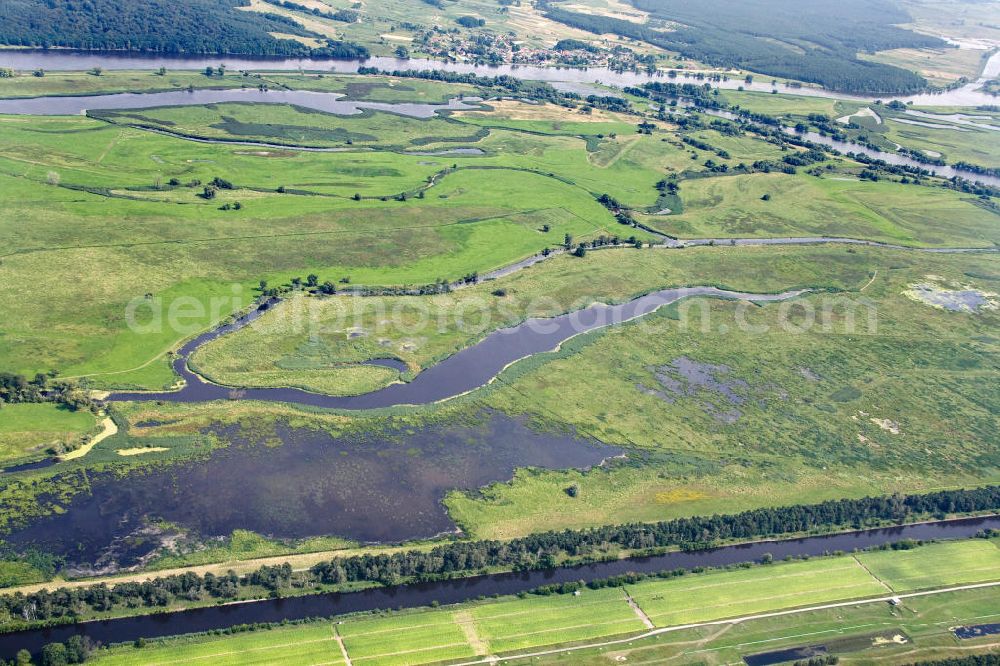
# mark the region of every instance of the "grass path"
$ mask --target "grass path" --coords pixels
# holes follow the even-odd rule
[[[487,644],[478,634],[476,628],[475,621],[470,611],[466,610],[455,613],[454,619],[462,631],[467,641],[477,655],[482,655],[484,656],[489,654],[489,648]]]
[[[338,646],[346,666],[353,666],[352,661],[347,650],[342,637],[339,632],[339,631],[335,625],[333,629],[334,634],[334,638]]]
[[[636,602],[626,589],[625,592],[626,601],[645,626],[649,629],[655,628],[655,625],[649,617]]]

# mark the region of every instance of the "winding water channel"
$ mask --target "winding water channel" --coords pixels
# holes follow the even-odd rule
[[[234,392],[233,388],[207,382],[189,368],[188,359],[201,345],[247,325],[263,313],[257,310],[230,325],[223,326],[194,338],[182,347],[173,363],[174,370],[187,383],[179,391],[147,393],[114,393],[107,399],[117,401],[153,401],[198,402],[214,400],[237,399],[286,402],[328,408],[355,410],[407,405],[424,405],[452,398],[488,384],[507,366],[521,359],[540,353],[555,350],[563,342],[582,333],[623,323],[649,314],[664,306],[688,297],[703,296],[759,302],[779,301],[800,295],[802,291],[791,291],[778,294],[755,294],[723,290],[712,287],[690,287],[660,290],[619,305],[596,304],[558,317],[543,319],[530,319],[516,326],[495,331],[479,342],[464,349],[422,372],[411,382],[394,384],[376,391],[354,396],[333,396],[313,393],[293,388],[251,388]]]
[[[778,560],[788,556],[817,556],[832,552],[867,548],[906,539],[950,539],[970,537],[982,530],[1000,528],[1000,516],[917,524],[787,540],[758,542],[691,552],[674,552],[653,557],[635,558],[553,569],[470,577],[454,580],[377,588],[360,592],[313,595],[209,607],[177,612],[82,623],[0,635],[0,657],[10,659],[22,648],[36,653],[47,643],[66,640],[72,635],[84,635],[105,644],[212,630],[247,623],[275,622],[391,608],[427,606],[434,601],[445,604],[462,602],[483,595],[508,595],[554,583],[597,580],[630,572],[651,573],[679,568],[715,567],[760,560],[766,553]]]

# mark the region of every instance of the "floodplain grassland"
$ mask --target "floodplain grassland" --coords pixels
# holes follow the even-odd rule
[[[701,237],[717,238],[738,237],[824,236],[861,238],[912,246],[992,247],[1000,243],[1000,215],[977,204],[975,196],[939,188],[901,185],[887,182],[867,182],[848,176],[818,178],[814,176],[758,173],[686,181],[681,186],[680,196],[684,203],[684,211],[678,215],[648,217],[644,220],[666,233],[686,238]]]
[[[22,460],[40,457],[49,446],[74,442],[94,428],[96,419],[89,411],[83,410],[74,411],[53,403],[24,403],[4,405],[0,409],[0,467]]]
[[[810,114],[821,114],[832,120],[847,118],[860,127],[851,128],[841,123],[833,123],[852,139],[861,139],[887,152],[897,152],[900,146],[919,152],[932,159],[942,159],[949,164],[962,161],[986,167],[996,167],[1000,162],[1000,151],[997,130],[982,125],[997,126],[1000,122],[997,113],[982,108],[960,107],[910,107],[910,109],[929,114],[933,117],[916,116],[883,105],[824,98],[810,98],[787,93],[772,94],[732,90],[720,92],[720,97],[729,104],[751,112],[781,117],[787,126],[807,121]],[[867,106],[881,118],[881,123],[874,122],[871,118],[853,115]],[[964,116],[959,123],[949,116],[956,113]],[[981,54],[981,51],[960,51],[955,52]]]
[[[959,111],[966,116],[960,124],[946,117],[934,117],[940,110],[936,108],[929,108],[923,111],[931,116],[917,116],[895,112],[886,113],[883,125],[878,127],[878,135],[890,144],[900,144],[910,149],[918,151],[931,158],[942,159],[950,164],[961,161],[989,168],[1000,167],[1000,119],[1000,114],[967,109]],[[975,180],[974,173],[968,177]],[[988,128],[981,125],[993,125]]]
[[[997,260],[993,255],[937,255],[871,248],[718,246],[674,251],[621,249],[587,253],[586,258],[559,257],[507,278],[427,300],[432,313],[450,315],[464,307],[471,322],[490,312],[494,325],[601,301],[619,301],[656,288],[702,283],[761,293],[808,287],[821,290],[786,305],[749,306],[706,299],[678,305],[641,321],[567,342],[562,351],[519,363],[488,388],[431,410],[456,415],[485,406],[528,418],[544,427],[571,427],[582,435],[629,449],[629,461],[588,472],[519,470],[513,480],[470,495],[453,491],[445,501],[450,514],[468,533],[480,538],[511,538],[536,531],[727,512],[766,506],[984,484],[1000,478],[996,453],[981,443],[990,441],[997,397],[994,387],[996,310],[951,313],[903,295],[912,286],[934,278],[988,292],[996,290]],[[209,345],[198,362],[236,384],[254,384],[262,373],[315,364],[314,382],[336,375],[334,364],[389,353],[421,366],[485,333],[435,326],[412,351],[402,347],[416,337],[407,329],[418,297],[375,297],[350,300],[340,296],[324,300],[298,297],[264,316],[275,332],[261,335],[250,329]],[[285,421],[338,431],[375,428],[400,418],[419,427],[424,410],[398,409],[384,415],[317,415],[279,404],[161,405],[145,403],[120,407],[129,423],[162,422],[166,425],[135,429],[136,445],[164,446],[162,436],[192,436],[212,423]],[[302,300],[318,306],[320,334],[312,341],[305,332],[280,327],[286,308]],[[346,299],[359,305],[362,335],[352,339],[336,314]],[[382,313],[402,313],[402,330],[378,326]],[[850,298],[858,298],[853,334],[848,326]],[[668,391],[657,374],[681,383],[675,394]],[[823,302],[833,298],[829,326],[823,325]],[[803,326],[809,307],[818,313],[816,327]],[[540,293],[557,299],[554,305],[533,299]],[[297,375],[286,371],[280,381],[295,383]],[[872,308],[877,312],[876,328],[868,329]],[[574,498],[564,491],[575,484],[580,490]],[[787,333],[785,323],[805,330]],[[691,380],[706,373],[711,383]]]
[[[590,662],[590,655],[673,655],[685,663],[698,656],[715,665],[728,656],[730,664],[744,655],[790,645],[828,641],[834,655],[875,649],[889,653],[891,663],[905,650],[949,651],[960,647],[947,628],[962,623],[974,624],[996,617],[997,587],[904,599],[900,606],[862,600],[892,595],[849,554],[815,559],[716,570],[641,582],[625,586],[638,609],[630,606],[624,588],[582,589],[579,594],[528,595],[462,603],[446,607],[360,615],[227,636],[192,636],[157,640],[140,649],[128,645],[99,650],[94,661],[100,666],[120,666],[159,663],[169,655],[171,663],[197,663],[205,659],[228,659],[240,652],[254,663],[307,664],[338,663],[339,652],[333,636],[339,635],[352,662],[381,666],[467,660],[612,639],[646,632],[640,612],[664,628],[856,600],[856,604],[717,626],[691,628],[597,650],[578,647],[565,656],[542,657],[543,663]],[[993,541],[967,540],[925,545],[908,552],[924,553],[918,566],[940,571],[942,558],[954,554],[968,560],[984,546],[996,548]],[[908,643],[876,641],[873,634],[888,635],[893,629],[902,632]],[[997,569],[968,579],[986,583],[997,579]],[[902,551],[881,551],[861,554],[866,557]],[[988,645],[982,640],[973,640],[962,646]]]
[[[95,111],[90,114],[117,124],[152,128],[184,136],[231,141],[255,141],[290,145],[323,147],[344,146],[419,147],[443,142],[474,143],[486,134],[475,127],[438,117],[423,119],[389,113],[364,111],[354,115],[334,115],[288,104],[258,104],[233,102],[196,106],[148,108],[137,111]]]
[[[994,588],[961,591],[907,599],[898,608],[883,602],[867,603],[743,622],[738,624],[687,629],[606,647],[575,649],[571,652],[541,657],[533,662],[547,665],[597,666],[617,661],[632,663],[672,663],[688,665],[722,666],[741,662],[744,656],[777,650],[823,644],[843,662],[884,664],[890,666],[996,651],[996,636],[958,640],[951,629],[956,626],[997,622],[1000,589]]]
[[[416,372],[468,346],[490,332],[532,317],[551,317],[586,306],[592,302],[619,303],[656,289],[709,284],[747,291],[772,292],[808,286],[847,290],[868,280],[868,265],[838,248],[717,248],[672,251],[661,250],[609,249],[591,253],[583,260],[563,255],[497,281],[487,281],[462,290],[431,296],[401,296],[312,298],[300,293],[271,309],[255,325],[212,341],[193,354],[192,363],[198,371],[223,384],[245,386],[296,386],[329,393],[347,393],[366,386],[363,377],[373,386],[396,380],[397,372],[385,368],[351,365],[367,360],[389,356],[406,361]]]
[[[802,606],[817,605],[843,599],[860,598],[884,595],[887,590],[851,557],[844,557],[833,560],[814,560],[782,564],[776,567],[714,572],[692,577],[688,576],[664,581],[651,581],[626,586],[629,593],[657,627],[682,625],[728,617],[736,617]]]
[[[249,301],[258,279],[280,282],[312,272],[336,282],[344,277],[361,284],[422,284],[498,267],[562,242],[565,233],[582,240],[622,229],[587,191],[547,175],[516,169],[493,170],[485,182],[479,171],[458,169],[432,188],[432,196],[399,201],[388,198],[419,187],[453,162],[433,162],[423,157],[365,153],[333,154],[268,152],[204,145],[130,129],[113,128],[86,119],[5,117],[4,152],[0,167],[11,245],[0,269],[7,284],[17,285],[22,271],[52,279],[44,309],[27,293],[28,283],[5,292],[12,314],[4,326],[19,328],[2,367],[29,372],[58,367],[65,376],[111,373],[105,384],[155,387],[172,383],[168,366],[154,359],[184,336],[168,330],[137,336],[124,327],[125,305],[146,293],[169,304],[175,297],[190,296],[207,305],[212,297],[230,299],[216,314],[199,317],[192,328],[204,328]],[[220,189],[212,202],[197,196],[202,187],[169,186],[169,179],[207,184],[218,175],[238,189]],[[78,279],[64,281],[52,265],[73,266]],[[218,210],[222,203],[241,201],[240,211]],[[298,188],[328,196],[294,195]],[[234,283],[243,291],[232,305]],[[353,201],[353,193],[374,198]],[[14,224],[22,218],[34,224]]]
[[[482,538],[507,538],[540,530],[723,512],[779,504],[990,483],[1000,476],[1000,462],[991,446],[999,395],[995,388],[997,310],[987,307],[971,312],[951,312],[903,295],[911,286],[939,279],[949,287],[995,292],[998,261],[994,255],[939,256],[887,250],[815,249],[812,264],[858,269],[860,280],[840,294],[813,293],[783,304],[750,306],[710,299],[694,299],[644,319],[566,342],[559,353],[535,357],[508,370],[481,399],[503,412],[566,425],[606,443],[645,450],[651,458],[586,472],[519,471],[512,482],[493,485],[471,496],[455,492],[446,501],[451,516],[470,533]],[[580,488],[574,497],[564,491],[575,484]],[[788,288],[809,282],[787,279]]]
[[[466,633],[450,611],[393,615],[372,619],[359,619],[339,624],[336,629],[341,635],[353,663],[393,666],[405,664],[424,663],[454,659],[475,657],[477,653],[468,642]]]
[[[168,330],[137,336],[123,326],[126,303],[145,294],[164,303],[190,296],[205,304],[213,298],[233,299],[232,285],[241,287],[240,302],[190,320],[192,330],[206,328],[250,300],[250,288],[263,278],[273,283],[312,272],[326,279],[368,284],[422,284],[495,268],[562,242],[565,233],[580,242],[600,235],[631,234],[650,239],[643,231],[621,227],[593,198],[606,191],[630,205],[648,207],[657,200],[656,183],[665,171],[680,169],[686,154],[658,136],[583,138],[494,130],[480,143],[488,155],[439,158],[357,150],[330,154],[201,144],[84,118],[10,116],[3,118],[3,152],[0,167],[11,245],[0,271],[12,289],[8,327],[16,325],[9,357],[0,364],[24,373],[57,368],[66,376],[95,375],[100,386],[159,388],[173,382],[163,353],[185,336]],[[338,117],[274,105],[234,107],[270,115],[290,127],[303,122],[329,128]],[[443,118],[415,122],[427,140],[436,140],[446,128],[475,133],[483,129]],[[45,309],[34,306],[23,273],[51,278]],[[390,113],[343,119],[361,133],[368,123],[390,123]],[[217,177],[235,189],[219,188],[211,200],[198,195]],[[52,265],[73,265],[80,279],[67,280],[51,270]],[[208,111],[174,108],[159,111],[183,117]],[[222,204],[238,202],[241,210],[220,210]],[[404,141],[399,133],[385,136],[385,141]],[[580,122],[592,131],[602,123]],[[598,152],[586,152],[594,140]]]
[[[586,590],[578,596],[561,594],[538,598],[529,596],[521,599],[474,606],[470,613],[476,635],[488,646],[490,654],[501,654],[555,644],[583,641],[600,637],[639,632],[643,630],[644,624],[628,604],[623,589],[615,587],[598,590]]]
[[[781,86],[776,94],[750,91],[724,90],[719,93],[720,98],[730,105],[755,113],[776,116],[806,117],[810,114],[822,114],[834,119],[855,112],[864,104],[831,98],[797,95],[792,92],[780,92]]]
[[[857,555],[860,562],[876,576],[898,592],[910,591],[950,585],[973,583],[1000,576],[1000,548],[995,540],[978,540],[970,543],[959,542],[938,544],[929,549],[918,548],[900,551],[879,551]]]
[[[76,71],[46,72],[44,78],[22,73],[0,79],[0,98],[105,94],[125,92],[157,92],[174,90],[247,88],[256,89],[263,85],[272,90],[303,90],[344,94],[344,99],[386,103],[401,102],[445,103],[452,98],[479,94],[480,90],[472,85],[386,76],[337,75],[325,73],[305,73],[256,71],[244,73],[230,70],[221,75],[217,70],[209,77],[203,72],[185,70],[167,71],[163,74],[147,70],[107,70],[96,76],[91,73]],[[219,63],[224,64],[226,58],[222,55]]]
[[[971,42],[979,40],[1000,40],[1000,28],[989,18],[994,15],[995,9],[990,3],[982,3],[970,0],[902,0],[901,4],[911,17],[912,21],[908,26],[922,33],[936,35],[956,40],[962,40]]]
[[[280,664],[327,664],[334,666],[345,663],[335,637],[334,630],[329,622],[310,624],[299,624],[258,632],[250,632],[223,637],[179,637],[171,640],[169,646],[153,645],[149,649],[119,648],[101,652],[96,662],[105,666],[134,666],[157,663],[163,660],[180,664],[210,663],[221,666],[230,666]]]
[[[932,86],[947,86],[963,78],[973,80],[979,78],[986,60],[987,52],[983,50],[965,49],[950,46],[942,48],[901,48],[860,55],[862,59],[886,64],[917,72],[926,78]]]

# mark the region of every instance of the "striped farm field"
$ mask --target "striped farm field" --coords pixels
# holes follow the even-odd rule
[[[376,664],[380,666],[396,666],[427,663],[452,659],[476,657],[476,652],[470,644],[462,627],[455,619],[455,612],[439,610],[405,614],[396,614],[370,619],[348,620],[337,627],[351,658],[353,664]]]
[[[224,636],[199,636],[173,639],[168,642],[154,642],[139,650],[131,646],[99,651],[93,662],[102,666],[204,665],[219,666],[266,666],[270,664],[295,664],[299,666],[338,666],[345,663],[330,622],[323,622]]]
[[[717,572],[642,583],[627,586],[629,592],[637,603],[658,627],[669,626],[720,619],[826,602],[886,594],[887,590],[853,558],[842,557],[834,559],[775,564],[770,567]]]
[[[901,592],[941,586],[992,581],[1000,579],[1000,548],[995,540],[975,540],[932,544],[910,550],[888,550],[860,554],[858,558],[873,574],[895,590]]]
[[[492,654],[497,654],[545,645],[571,642],[644,630],[645,625],[629,605],[621,587],[596,590],[584,589],[577,595],[555,595],[547,597],[533,597],[477,606],[471,610],[478,636],[487,643]]]

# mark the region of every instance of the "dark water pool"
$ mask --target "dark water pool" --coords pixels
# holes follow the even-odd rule
[[[960,639],[969,639],[992,635],[1000,634],[1000,623],[993,623],[970,626],[955,627],[954,632],[955,636]]]
[[[798,647],[744,656],[743,659],[747,666],[770,666],[791,661],[807,660],[814,657],[826,655],[828,652],[826,646],[820,645],[811,646]]]
[[[510,478],[517,467],[581,468],[595,465],[620,451],[572,434],[537,432],[519,420],[495,413],[484,413],[468,423],[435,424],[417,429],[334,437],[323,431],[283,426],[250,432],[238,426],[213,431],[230,445],[213,451],[207,459],[134,471],[120,479],[109,473],[92,475],[89,492],[75,497],[61,514],[45,517],[5,538],[17,547],[34,547],[66,557],[71,567],[83,570],[133,565],[160,545],[159,535],[148,527],[151,517],[169,522],[205,537],[230,535],[235,529],[245,529],[279,538],[295,539],[332,534],[360,541],[392,542],[431,536],[455,529],[440,500],[452,489],[473,489]]]

